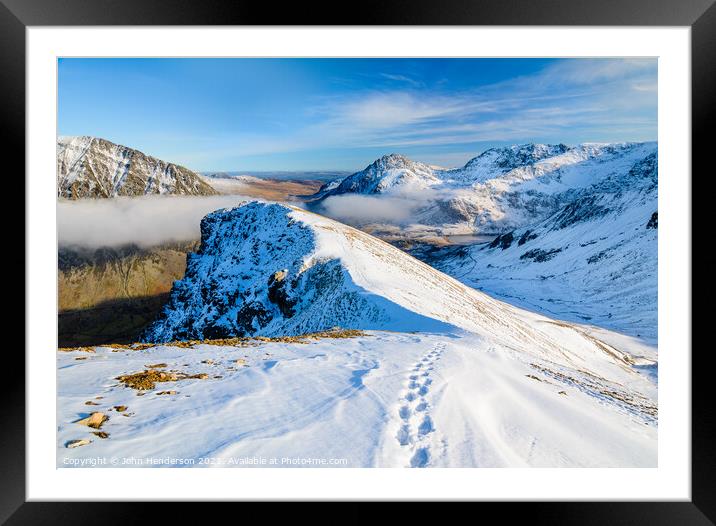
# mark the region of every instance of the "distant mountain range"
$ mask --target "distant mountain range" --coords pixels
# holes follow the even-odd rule
[[[309,180],[312,181],[330,181],[350,175],[351,171],[322,171],[318,170],[310,171],[303,171],[299,170],[293,171],[250,171],[216,171],[202,172],[201,175],[213,179],[229,179],[249,177],[262,180],[291,181]]]
[[[573,198],[575,191],[597,184],[603,179],[616,174],[628,172],[635,164],[656,151],[656,143],[618,143],[614,144],[583,144],[578,146],[531,144],[489,149],[465,164],[462,168],[442,170],[393,154],[382,157],[363,170],[341,180],[327,183],[313,197],[315,210],[320,212],[326,199],[349,194],[403,196],[414,200],[415,208],[405,226],[426,226],[441,234],[493,233],[497,234],[537,222],[553,214]]]
[[[60,137],[57,141],[57,173],[58,197],[70,199],[87,198],[108,198],[120,196],[134,196],[156,194],[192,195],[213,195],[217,193],[212,187],[202,180],[198,174],[184,167],[149,156],[140,151],[99,138],[84,136],[78,137]]]
[[[491,244],[439,247],[420,245],[410,251],[413,255],[474,288],[484,290],[514,304],[569,320],[593,323],[657,342],[658,177],[658,153],[656,143],[620,143],[616,144],[583,144],[578,146],[530,144],[488,150],[458,169],[436,170],[398,155],[386,156],[348,178],[325,185],[315,196],[313,207],[320,212],[327,199],[348,195],[368,195],[380,201],[382,196],[425,195],[398,233],[409,238],[416,225],[440,234],[476,232],[499,235]]]

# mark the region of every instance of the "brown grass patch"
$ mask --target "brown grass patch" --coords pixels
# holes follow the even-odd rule
[[[116,377],[116,379],[128,387],[139,390],[150,390],[154,389],[156,383],[161,382],[172,382],[189,379],[204,379],[209,378],[207,374],[203,373],[192,375],[181,373],[159,371],[153,369],[149,369],[144,371]]]
[[[60,352],[71,352],[75,351],[91,353],[95,353],[95,352],[94,348],[90,347],[61,347],[57,349]]]
[[[96,347],[110,348],[114,351],[121,350],[143,350],[160,346],[167,346],[181,348],[192,348],[197,345],[201,344],[217,346],[250,347],[258,346],[262,343],[295,343],[304,344],[323,339],[344,339],[360,337],[368,335],[362,330],[334,328],[330,330],[294,336],[265,337],[261,336],[251,337],[238,337],[218,339],[173,341],[164,343],[145,343],[96,345]],[[93,348],[82,347],[74,348],[60,348],[59,351],[64,352],[76,351],[95,352]],[[157,368],[163,364],[147,365],[148,368]]]

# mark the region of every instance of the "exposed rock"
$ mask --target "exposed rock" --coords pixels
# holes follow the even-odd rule
[[[90,444],[91,442],[90,440],[86,439],[75,439],[77,440],[72,440],[68,441],[65,445],[66,448],[74,448],[79,447]]]
[[[518,243],[518,247],[523,245],[528,241],[536,239],[538,236],[537,234],[532,232],[532,230],[528,229],[522,235],[519,239]]]
[[[533,249],[526,252],[520,256],[521,260],[527,259],[531,259],[536,262],[544,262],[549,260],[553,258],[558,253],[562,252],[562,248],[555,249],[544,250],[540,249]]]
[[[75,422],[75,423],[97,429],[101,427],[103,423],[110,419],[104,414],[100,412],[93,412],[89,416],[85,418]]]
[[[510,232],[505,234],[499,235],[489,244],[489,248],[496,248],[498,247],[504,250],[510,247],[514,239],[513,232]]]
[[[289,296],[285,280],[288,272],[286,269],[275,273],[269,278],[268,285],[268,299],[278,307],[284,317],[289,318],[295,314],[294,307],[298,300]]]
[[[646,226],[647,229],[657,229],[658,227],[658,212],[654,212],[651,216]]]
[[[609,212],[609,208],[601,204],[601,200],[599,195],[586,195],[575,200],[564,207],[554,218],[554,224],[556,229],[563,229],[576,223],[581,222],[585,222],[597,218],[605,216]]]

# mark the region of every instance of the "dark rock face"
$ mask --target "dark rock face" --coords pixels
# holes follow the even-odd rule
[[[245,336],[253,334],[258,329],[266,325],[270,321],[271,315],[269,311],[259,302],[252,302],[243,305],[236,314],[236,327],[239,331],[234,331],[226,327],[209,326],[204,330],[204,334],[213,329],[219,329],[222,334],[220,338],[233,336],[235,332],[239,336]]]
[[[297,302],[297,298],[290,298],[288,291],[286,277],[287,271],[278,271],[270,276],[268,283],[268,299],[279,308],[284,317],[289,318],[295,314],[294,308]]]
[[[600,203],[601,196],[597,195],[585,195],[566,205],[554,218],[554,224],[556,229],[563,229],[577,223],[587,221],[605,216],[611,210]]]
[[[504,250],[510,247],[514,239],[514,235],[513,231],[508,233],[504,234],[498,236],[490,243],[489,248],[495,248],[499,247]]]
[[[654,212],[651,216],[646,226],[647,229],[657,229],[658,227],[658,212]]]
[[[523,234],[518,241],[518,246],[522,246],[523,245],[528,241],[536,239],[538,235],[534,233],[532,233],[532,230],[528,229]]]
[[[541,249],[533,249],[526,252],[519,258],[522,260],[531,259],[535,262],[544,262],[549,260],[553,258],[558,253],[562,252],[562,248],[558,248],[556,249],[543,250]]]
[[[629,177],[636,177],[644,179],[649,179],[654,186],[658,183],[658,157],[656,151],[635,164],[629,171]]]

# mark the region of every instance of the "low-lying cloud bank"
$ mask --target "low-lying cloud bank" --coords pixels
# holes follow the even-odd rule
[[[326,197],[316,208],[317,212],[342,222],[355,226],[362,226],[372,224],[385,224],[399,226],[405,226],[415,223],[416,215],[422,210],[433,205],[438,201],[448,201],[458,192],[450,189],[413,187],[408,185],[397,189],[392,190],[376,195],[352,194],[344,194]]]
[[[130,244],[146,247],[154,246],[169,242],[188,241],[200,239],[200,221],[207,214],[218,209],[237,206],[243,202],[257,199],[239,195],[203,196],[152,196],[70,201],[58,201],[57,217],[58,225],[58,242],[60,246],[78,246],[91,248],[120,246]]]
[[[326,198],[317,209],[319,213],[348,224],[356,226],[375,223],[402,224],[408,222],[413,213],[424,204],[424,202],[401,196],[374,196],[354,194],[345,194]]]

